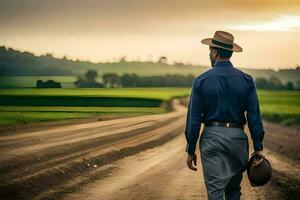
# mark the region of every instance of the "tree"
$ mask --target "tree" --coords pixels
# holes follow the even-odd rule
[[[105,86],[113,88],[119,85],[120,84],[120,80],[118,75],[115,73],[106,73],[108,74],[104,74],[102,77],[104,85],[107,85]]]
[[[288,90],[295,90],[294,84],[290,81],[286,83],[285,88]]]
[[[194,78],[194,76],[190,74],[186,76],[178,74],[167,74],[163,76],[138,76],[138,75],[134,73],[135,74],[125,74],[121,76],[121,80],[122,86],[127,87],[182,87],[182,86],[186,87],[190,87]]]
[[[83,88],[99,88],[104,87],[103,84],[97,82],[96,79],[98,75],[97,71],[89,69],[84,75],[84,77],[79,76],[77,81],[74,83],[76,87]]]
[[[271,85],[270,87],[269,81],[265,78],[256,78],[255,83],[257,88],[262,89],[270,89]]]
[[[167,58],[165,56],[161,56],[163,57],[160,57],[158,62],[161,63],[167,63]]]
[[[126,58],[127,57],[123,56],[121,57],[119,62],[127,62],[126,59]]]
[[[279,78],[275,76],[271,76],[269,80],[270,83],[274,89],[281,89],[282,88],[282,84],[280,79]]]
[[[88,70],[85,74],[85,80],[88,82],[96,82],[96,78],[98,75],[97,71],[93,70]]]
[[[296,89],[300,90],[300,80],[297,80],[296,83]]]

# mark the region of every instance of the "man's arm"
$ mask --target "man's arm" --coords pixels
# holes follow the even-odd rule
[[[257,95],[256,88],[253,78],[250,75],[251,80],[250,85],[250,89],[246,107],[247,115],[246,113],[249,128],[253,142],[253,146],[255,151],[263,150],[263,140],[265,131],[263,127],[262,118],[260,113],[259,102]]]
[[[199,81],[196,80],[198,79],[194,79],[192,84],[192,88],[190,98],[187,114],[186,122],[185,135],[187,142],[186,150],[185,151],[190,155],[194,155],[198,138],[199,138],[199,132],[201,127],[202,109],[202,103],[201,98]]]

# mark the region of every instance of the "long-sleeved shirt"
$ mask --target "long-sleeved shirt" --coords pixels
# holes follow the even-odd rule
[[[252,76],[234,67],[230,61],[219,61],[210,69],[197,77],[193,80],[186,121],[185,136],[187,141],[186,152],[191,155],[195,153],[196,146],[199,136],[199,132],[201,127],[201,123],[218,121],[216,122],[231,122],[245,125],[248,121],[248,125],[255,151],[263,149],[263,140],[265,131],[263,126],[256,89],[256,86]]]

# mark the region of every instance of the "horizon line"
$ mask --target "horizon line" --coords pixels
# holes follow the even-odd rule
[[[119,57],[112,57],[113,61],[102,61],[94,62],[94,61],[77,58],[72,58],[71,56],[65,55],[61,57],[56,56],[52,53],[48,52],[46,53],[42,53],[34,52],[18,48],[11,47],[4,45],[0,45],[0,48],[4,48],[7,50],[11,49],[18,52],[25,53],[27,52],[32,54],[37,57],[51,55],[52,58],[57,59],[64,59],[75,62],[88,62],[92,64],[102,64],[109,63],[111,64],[116,63],[120,63],[122,58],[127,58],[124,55]],[[281,70],[295,70],[299,68],[300,64],[297,64],[297,65],[293,67],[283,68],[274,69],[269,67],[257,68],[238,67],[241,69],[252,70],[272,70],[277,72]],[[173,60],[173,62],[171,63],[165,62],[167,63],[163,63],[171,66],[175,66],[177,62],[177,64],[181,64],[188,67],[188,66],[193,67],[198,67],[211,68],[211,66],[208,66],[203,64],[199,64],[187,63]],[[139,60],[140,56],[137,56],[138,60],[134,60],[134,59],[130,60],[126,60],[122,61],[128,63],[133,62],[148,63],[146,62],[155,63],[159,63],[159,59],[162,57],[167,57],[165,56],[161,56],[157,58],[157,61],[149,60]],[[118,59],[118,62],[113,60]]]

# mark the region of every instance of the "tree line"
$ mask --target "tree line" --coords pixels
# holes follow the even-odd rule
[[[14,49],[3,46],[0,46],[0,76],[76,76],[86,71],[87,69],[92,68],[96,69],[97,68],[109,66],[110,62],[102,62],[94,63],[89,61],[77,60],[79,59],[73,60],[65,56],[61,58],[54,57],[51,53],[44,54],[39,56],[27,51],[22,52]],[[168,60],[166,56],[162,56],[155,60],[146,61],[154,64],[157,63],[162,63],[167,65]],[[117,63],[122,65],[126,63],[131,63],[127,61],[125,55],[118,60],[116,60],[112,63]],[[189,66],[193,66],[190,64],[186,65],[182,63],[174,63],[173,66],[177,66],[181,65],[182,67]],[[141,64],[145,63],[138,60],[132,61],[132,62],[133,63],[137,63]]]
[[[300,80],[299,80],[294,84],[293,82],[289,81],[286,83],[282,83],[282,82],[279,78],[275,76],[271,76],[269,79],[265,78],[256,78],[255,81],[256,87],[260,89],[277,90],[299,90],[300,88]]]
[[[181,75],[177,74],[173,75],[168,74],[163,76],[140,76],[134,73],[126,73],[120,76],[116,73],[107,73],[102,75],[102,83],[96,81],[98,75],[97,71],[93,70],[88,70],[83,77],[79,77],[75,84],[76,87],[108,87],[112,88],[119,87],[190,87],[194,78],[196,78],[192,75]],[[295,84],[290,81],[286,83],[282,83],[279,78],[275,76],[271,76],[269,79],[265,78],[259,78],[255,79],[255,84],[258,89],[281,90],[295,90],[300,89],[300,80]]]
[[[102,88],[106,87],[110,88],[123,87],[191,87],[192,82],[195,77],[192,75],[181,75],[177,74],[173,75],[169,74],[162,76],[141,76],[135,73],[126,73],[120,76],[116,73],[106,73],[99,77],[97,70],[88,70],[83,76],[79,76],[77,81],[74,83],[75,87],[82,88]],[[275,76],[271,76],[269,79],[263,78],[259,78],[255,79],[255,84],[257,89],[280,90],[300,90],[300,80],[295,84],[290,81],[286,83],[282,83],[280,79]],[[54,88],[61,87],[60,83],[50,80],[44,82],[38,79],[36,86],[38,88]],[[103,81],[99,81],[100,78]]]
[[[89,69],[97,69],[99,72],[109,68],[113,71],[113,66],[120,66],[130,69],[131,64],[135,66],[139,65],[142,66],[148,62],[128,62],[124,56],[117,62],[114,63],[106,62],[93,63],[89,61],[73,60],[66,57],[58,58],[49,53],[38,56],[26,51],[22,52],[14,49],[3,46],[0,46],[0,77],[5,76],[77,76],[82,74]],[[127,74],[125,77],[112,75],[111,74],[105,79],[117,79],[116,81],[112,80],[107,82],[113,82],[113,87],[130,85],[131,86],[173,86],[182,86],[175,81],[183,81],[185,86],[189,84],[186,81],[190,80],[189,75],[184,78],[180,75],[169,75],[151,76],[153,77],[145,76],[142,77],[135,74]],[[291,88],[300,89],[299,76],[300,78],[300,65],[295,68],[285,69],[278,70],[280,71],[275,74],[280,78],[287,77],[284,79],[294,80],[294,82],[287,83],[283,83],[273,86],[273,81],[265,78],[257,79],[259,88],[274,89],[293,89]],[[172,65],[168,64],[168,58],[163,56],[158,59],[159,60],[150,61],[154,66],[158,63],[166,65],[172,66],[183,69],[182,73],[185,73],[185,67],[190,67],[193,65],[181,63],[175,63]],[[107,87],[102,83],[96,84],[96,86],[89,82],[87,86],[100,87]],[[81,80],[79,85],[83,86],[86,80]],[[40,87],[48,87],[49,83],[43,86],[41,82]]]
[[[126,73],[120,76],[116,73],[106,73],[102,75],[102,82],[97,81],[98,75],[97,71],[93,70],[88,70],[83,76],[78,77],[78,80],[74,83],[76,87],[108,87],[112,88],[119,87],[190,87],[192,82],[195,77],[192,75],[182,75],[176,74],[174,75],[168,74],[164,76],[140,76],[135,73]]]

